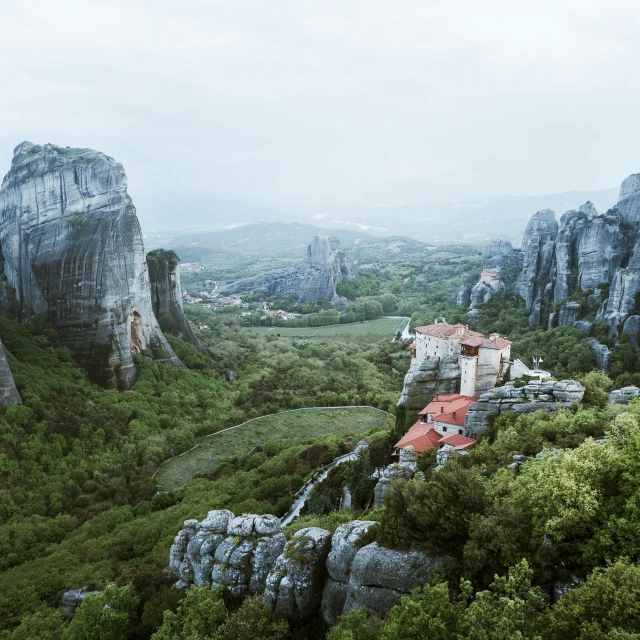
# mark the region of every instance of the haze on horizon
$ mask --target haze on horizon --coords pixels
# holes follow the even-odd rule
[[[106,1],[98,5],[75,0],[6,1],[0,23],[0,79],[4,91],[0,107],[0,169],[3,175],[9,167],[12,147],[22,140],[98,148],[124,163],[132,195],[144,191],[241,200],[269,207],[356,205],[457,200],[470,197],[543,194],[616,187],[629,173],[640,171],[640,77],[636,70],[640,53],[640,5],[630,0],[542,0],[536,3],[507,0],[428,2],[417,0],[343,0],[258,2],[254,0]]]

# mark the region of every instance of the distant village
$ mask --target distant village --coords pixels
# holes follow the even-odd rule
[[[205,280],[204,284],[205,288],[195,296],[189,294],[185,289],[181,290],[182,304],[200,304],[205,308],[212,310],[238,309],[240,317],[250,318],[254,313],[261,314],[260,319],[265,320],[278,318],[282,320],[289,321],[298,318],[301,314],[290,313],[283,310],[272,310],[268,301],[264,301],[251,303],[243,301],[242,297],[237,295],[223,296],[218,291],[218,283],[213,280]],[[199,263],[188,263],[181,265],[182,270],[189,272],[195,272],[204,270]],[[199,329],[208,329],[208,325],[200,324]]]

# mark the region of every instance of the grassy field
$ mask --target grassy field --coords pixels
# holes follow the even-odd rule
[[[307,409],[282,413],[257,419],[240,427],[203,438],[199,446],[181,457],[176,457],[161,466],[156,476],[157,485],[163,489],[178,488],[182,486],[197,474],[212,472],[220,459],[224,457],[249,453],[256,445],[263,444],[270,438],[289,446],[312,441],[319,436],[329,434],[345,437],[351,435],[358,437],[373,428],[381,426],[386,420],[386,413],[370,408],[345,407],[325,409]]]
[[[273,328],[265,327],[250,327],[249,330],[256,331],[268,335],[279,335],[283,337],[302,337],[328,339],[349,336],[370,336],[375,338],[386,337],[391,339],[398,330],[402,331],[406,325],[408,318],[379,318],[379,319],[358,323],[328,326],[315,328],[311,327],[289,328],[277,327]]]

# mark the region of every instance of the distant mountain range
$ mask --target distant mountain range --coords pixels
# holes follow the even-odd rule
[[[300,246],[308,244],[313,236],[327,229],[340,238],[356,239],[365,234],[372,236],[403,236],[428,243],[457,242],[483,243],[490,239],[500,238],[509,240],[518,246],[528,220],[535,211],[547,208],[552,209],[559,215],[588,201],[592,201],[598,211],[605,211],[617,201],[617,188],[596,191],[579,191],[539,196],[507,196],[471,199],[445,203],[427,203],[325,208],[301,206],[297,208],[290,206],[279,210],[254,204],[203,197],[184,198],[177,195],[162,197],[149,193],[143,193],[138,196],[140,220],[148,242],[154,245],[179,242],[183,246],[194,241],[201,244],[209,232],[225,230],[231,231],[227,241],[241,244],[243,231],[235,232],[228,227],[253,223],[287,223],[304,227],[290,227],[285,234],[281,228],[271,240],[276,242],[281,233],[290,238],[292,229],[302,229],[306,226],[304,239],[300,238]]]

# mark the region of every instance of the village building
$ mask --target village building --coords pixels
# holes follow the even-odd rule
[[[481,333],[469,329],[467,325],[459,324],[451,325],[437,321],[433,324],[416,328],[415,342],[410,346],[412,357],[421,362],[426,358],[436,357],[438,358],[456,356],[461,370],[460,395],[473,397],[489,390],[504,378],[509,367],[511,342],[494,332],[487,338]]]
[[[440,449],[444,447],[459,454],[466,454],[476,443],[475,439],[464,436],[464,423],[467,412],[471,404],[477,402],[477,398],[454,393],[445,395],[438,395],[419,414],[419,419],[400,440],[396,443],[395,448],[397,452],[411,446],[414,452],[419,455],[428,449]]]
[[[490,287],[493,291],[497,292],[503,287],[499,270],[488,269],[481,272],[480,277],[480,283]]]
[[[202,267],[200,263],[182,263],[180,266],[182,271],[189,272],[196,272],[203,271],[205,267]]]

